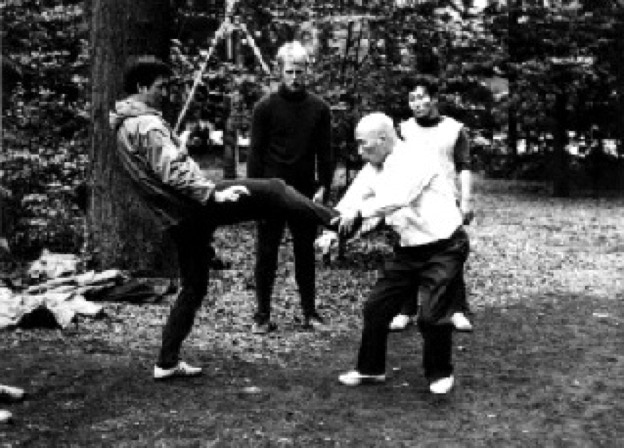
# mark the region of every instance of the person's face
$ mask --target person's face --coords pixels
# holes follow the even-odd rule
[[[437,103],[437,99],[431,96],[423,86],[418,86],[412,91],[408,93],[408,100],[409,106],[416,118],[433,118],[438,114]]]
[[[162,108],[164,98],[168,95],[167,79],[162,77],[158,77],[153,83],[150,87],[140,86],[139,88],[139,92],[143,97],[144,102],[149,106],[158,109]]]
[[[364,162],[367,162],[376,167],[380,168],[390,152],[388,141],[379,131],[370,129],[364,129],[357,127],[355,133],[355,138],[358,149],[358,153]]]
[[[294,93],[302,91],[305,89],[307,82],[307,65],[304,60],[290,59],[286,59],[283,64],[281,71],[282,79],[282,83],[287,90]]]

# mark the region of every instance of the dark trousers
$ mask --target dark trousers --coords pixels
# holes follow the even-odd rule
[[[449,287],[462,270],[469,251],[469,242],[466,232],[460,227],[450,238],[426,245],[413,247],[397,247],[392,259],[387,261],[368,299],[364,305],[364,323],[356,370],[363,374],[377,375],[385,372],[387,341],[389,323],[402,307],[405,297],[417,287],[418,293],[419,312],[417,324],[423,338],[423,365],[425,376],[431,381],[448,376],[453,372],[452,359],[452,333],[453,329],[450,319],[453,312],[453,295]]]
[[[453,302],[454,312],[459,312],[467,314],[471,311],[470,310],[467,299],[467,292],[463,268],[449,287],[449,294],[453,294],[454,299]],[[417,314],[418,306],[417,293],[413,293],[405,298],[403,305],[401,309],[400,313],[404,315],[413,316]],[[457,206],[460,207],[460,203],[458,199]]]
[[[240,197],[238,201],[222,203],[209,202],[196,217],[190,218],[172,230],[172,236],[177,248],[180,274],[180,289],[163,329],[162,344],[157,364],[164,369],[177,365],[181,344],[191,331],[195,316],[207,291],[209,274],[208,269],[210,258],[210,243],[213,232],[219,226],[280,216],[292,222],[329,226],[331,219],[339,215],[336,211],[328,207],[315,203],[278,179],[244,179],[219,182],[216,189],[221,190],[233,185],[242,185],[248,188],[250,195]]]
[[[191,331],[195,316],[207,292],[209,275],[209,263],[212,257],[212,253],[210,249],[211,230],[203,227],[201,221],[185,223],[172,230],[172,238],[176,246],[178,259],[180,283],[177,298],[172,306],[162,334],[162,344],[157,364],[163,368],[170,368],[177,364],[182,343]]]
[[[216,227],[223,225],[234,224],[245,221],[264,220],[279,217],[293,223],[306,223],[330,227],[330,221],[340,214],[332,208],[316,203],[279,179],[251,179],[225,180],[217,183],[217,190],[222,190],[231,186],[240,185],[247,187],[251,194],[242,196],[235,202],[218,203],[210,202],[204,209],[207,224]]]
[[[454,312],[459,312],[467,314],[471,311],[470,310],[467,300],[467,293],[464,274],[463,269],[449,286],[449,292],[453,297],[453,306]],[[400,314],[411,316],[417,315],[418,309],[418,298],[417,289],[410,294],[407,298],[406,296],[400,311]]]
[[[288,224],[293,240],[293,249],[295,261],[295,278],[299,291],[302,311],[305,317],[315,313],[315,261],[314,242],[317,232],[317,226],[312,222],[305,222],[287,221],[279,218],[262,221],[258,223],[257,244],[255,274],[257,309],[255,316],[256,322],[263,323],[270,319],[272,293],[276,275],[279,248],[286,224]]]

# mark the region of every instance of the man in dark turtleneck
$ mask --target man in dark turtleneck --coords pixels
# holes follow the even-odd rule
[[[452,118],[441,114],[438,107],[438,87],[437,80],[428,76],[421,76],[407,80],[409,106],[414,116],[400,124],[400,134],[411,150],[428,152],[437,155],[445,173],[455,186],[455,197],[463,215],[464,224],[469,224],[473,217],[470,150],[467,132],[463,124]],[[456,281],[456,312],[452,317],[452,322],[458,331],[472,331],[472,325],[465,315],[468,311],[465,283],[463,273],[460,273]],[[412,316],[416,314],[418,305],[413,298],[407,298],[401,311],[390,324],[390,329],[396,331],[404,330],[412,320]]]
[[[248,177],[259,178],[279,178],[316,202],[322,202],[327,199],[333,175],[333,157],[331,145],[331,113],[328,104],[315,94],[306,90],[309,60],[306,50],[298,41],[285,43],[279,50],[277,56],[281,74],[281,83],[278,90],[262,98],[255,106],[252,119],[251,141],[247,170]],[[315,262],[314,243],[317,228],[315,223],[286,222],[281,216],[258,223],[257,253],[255,272],[257,311],[254,318],[253,333],[265,334],[275,329],[276,325],[270,319],[272,293],[277,267],[278,252],[286,223],[292,235],[295,261],[295,277],[300,294],[304,328],[310,329],[323,325],[323,320],[316,310],[315,301]]]

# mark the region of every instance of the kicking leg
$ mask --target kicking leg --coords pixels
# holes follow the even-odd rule
[[[250,194],[241,196],[237,201],[219,203],[211,202],[205,206],[206,219],[215,226],[233,224],[245,221],[279,217],[290,221],[313,222],[329,227],[333,218],[339,216],[338,212],[331,208],[314,202],[286,184],[282,179],[242,179],[217,182],[217,189],[222,190],[232,186],[238,185],[246,187]]]

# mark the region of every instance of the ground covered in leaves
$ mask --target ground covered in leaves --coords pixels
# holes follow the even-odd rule
[[[206,375],[190,380],[154,383],[150,374],[171,299],[159,304],[139,305],[106,302],[107,318],[80,320],[68,331],[36,329],[0,333],[0,382],[24,387],[29,395],[23,403],[7,406],[16,416],[14,423],[0,427],[0,446],[245,447],[431,447],[624,446],[624,349],[624,226],[623,198],[554,200],[538,185],[488,181],[477,185],[478,220],[469,229],[473,245],[467,275],[476,333],[455,337],[456,389],[442,399],[428,394],[420,366],[421,340],[415,328],[389,338],[388,383],[353,389],[339,386],[335,376],[354,365],[361,320],[360,309],[385,254],[390,253],[385,234],[351,243],[345,260],[318,267],[318,308],[331,324],[329,332],[303,332],[296,323],[299,313],[291,252],[287,244],[282,252],[274,302],[274,317],[280,329],[267,337],[250,335],[253,310],[253,226],[246,225],[220,230],[217,239],[222,256],[231,262],[233,269],[212,273],[209,296],[183,352],[186,358],[205,367]]]

